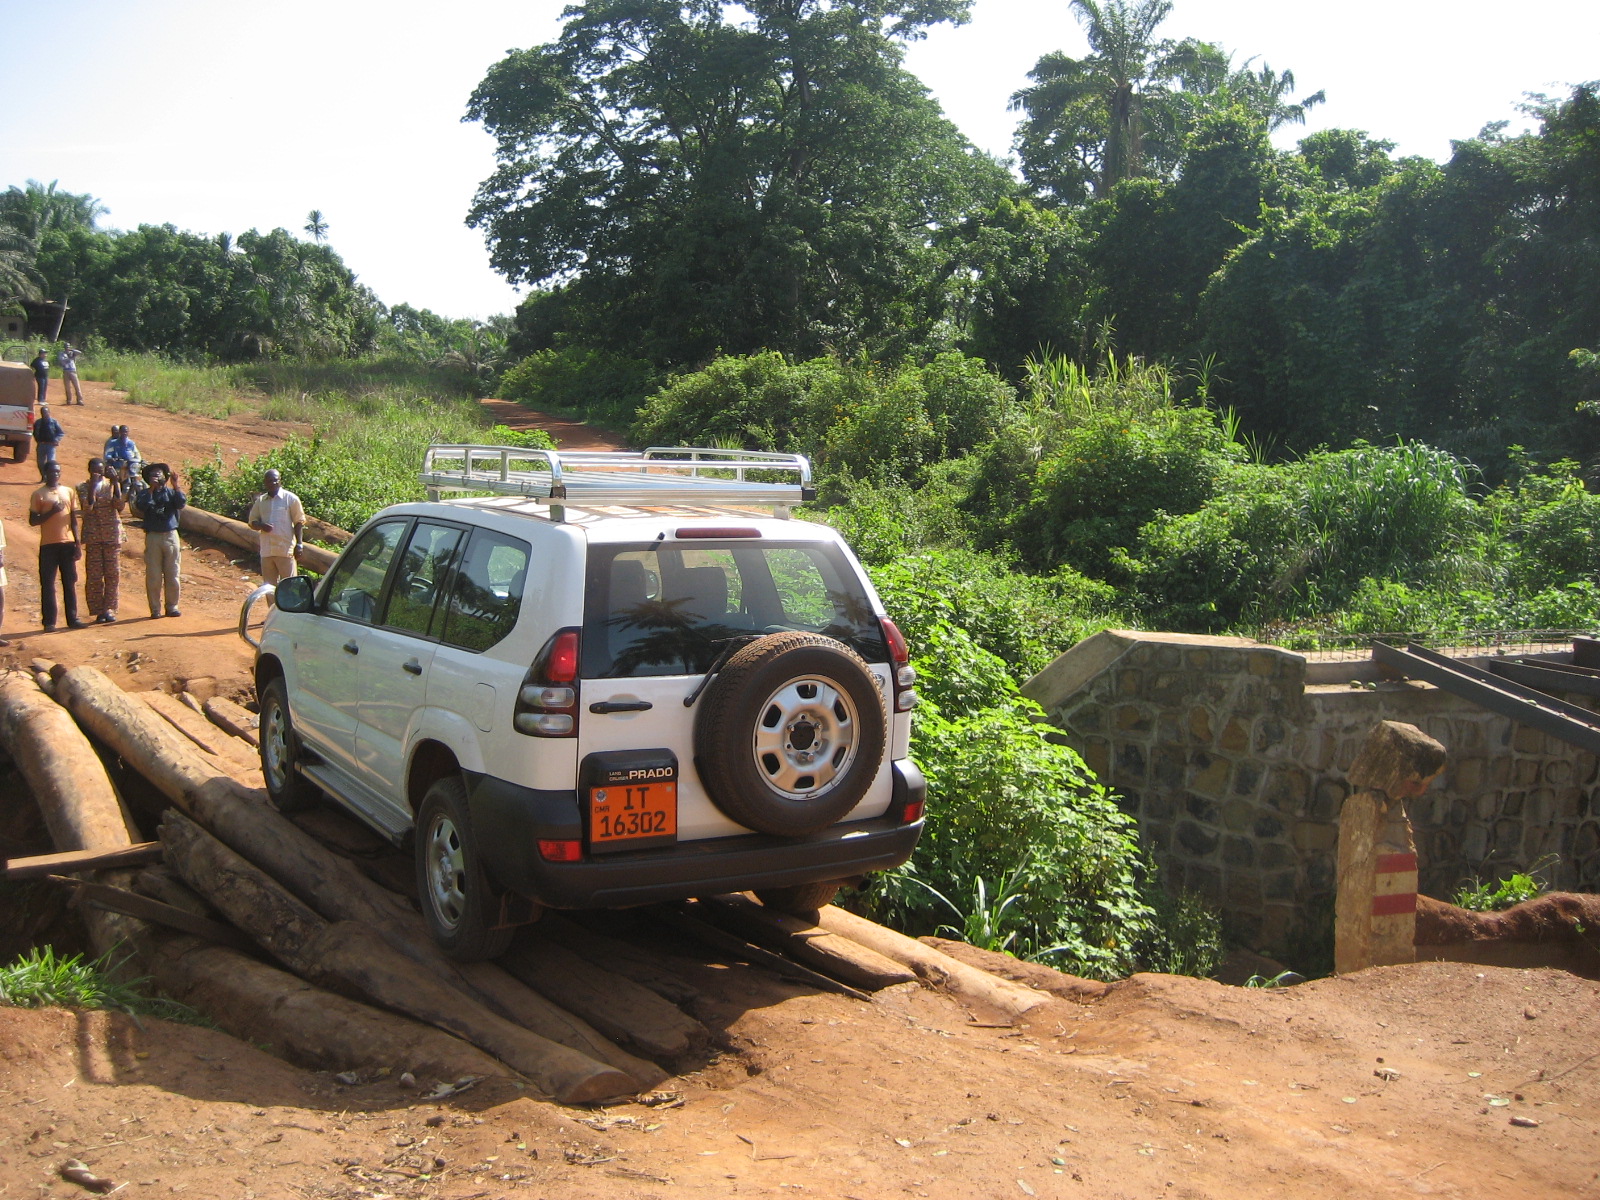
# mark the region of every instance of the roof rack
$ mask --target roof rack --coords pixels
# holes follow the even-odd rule
[[[678,503],[769,507],[786,517],[788,506],[814,499],[809,458],[796,454],[686,447],[651,447],[639,452],[562,451],[486,445],[436,444],[427,449],[420,478],[432,500],[445,491],[520,496],[551,503],[556,520],[563,519],[560,508],[615,504],[652,506]],[[750,480],[750,472],[767,478]]]

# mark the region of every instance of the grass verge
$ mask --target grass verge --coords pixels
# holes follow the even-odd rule
[[[79,954],[59,959],[50,946],[36,948],[9,965],[0,968],[0,1004],[21,1008],[60,1007],[116,1010],[135,1016],[152,1016],[177,1022],[212,1027],[212,1023],[188,1006],[166,998],[148,996],[141,990],[148,980],[140,978],[123,982],[113,978],[117,964],[111,964],[109,955],[86,963]]]

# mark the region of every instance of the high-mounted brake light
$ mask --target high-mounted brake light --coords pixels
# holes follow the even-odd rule
[[[758,538],[762,536],[760,530],[752,527],[685,527],[674,530],[674,537],[678,539],[713,539]]]
[[[519,689],[513,715],[513,726],[518,732],[535,737],[572,737],[577,733],[581,645],[579,631],[574,627],[556,632],[546,643],[527,672]]]

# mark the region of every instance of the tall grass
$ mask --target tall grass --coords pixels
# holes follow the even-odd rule
[[[109,962],[109,955],[87,963],[78,955],[59,959],[51,947],[36,948],[9,965],[0,966],[0,1004],[26,1008],[50,1006],[117,1010],[133,1015],[149,1015],[184,1023],[210,1026],[210,1022],[188,1006],[166,998],[146,996],[143,991],[145,978],[123,981],[113,978],[118,966]]]
[[[176,363],[156,355],[105,350],[98,350],[83,359],[78,369],[81,377],[106,383],[126,393],[132,403],[177,413],[219,417],[227,417],[255,409],[260,399],[249,394],[249,382],[239,366]]]

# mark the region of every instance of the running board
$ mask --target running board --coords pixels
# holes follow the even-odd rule
[[[1373,642],[1372,656],[1381,666],[1428,683],[1472,701],[1482,707],[1544,732],[1570,744],[1600,755],[1600,717],[1590,711],[1410,643],[1404,650],[1381,642]]]
[[[366,825],[386,838],[398,848],[412,829],[410,817],[403,817],[369,790],[349,779],[347,775],[327,763],[303,764],[299,768],[300,774],[312,782],[340,806],[348,810]]]

